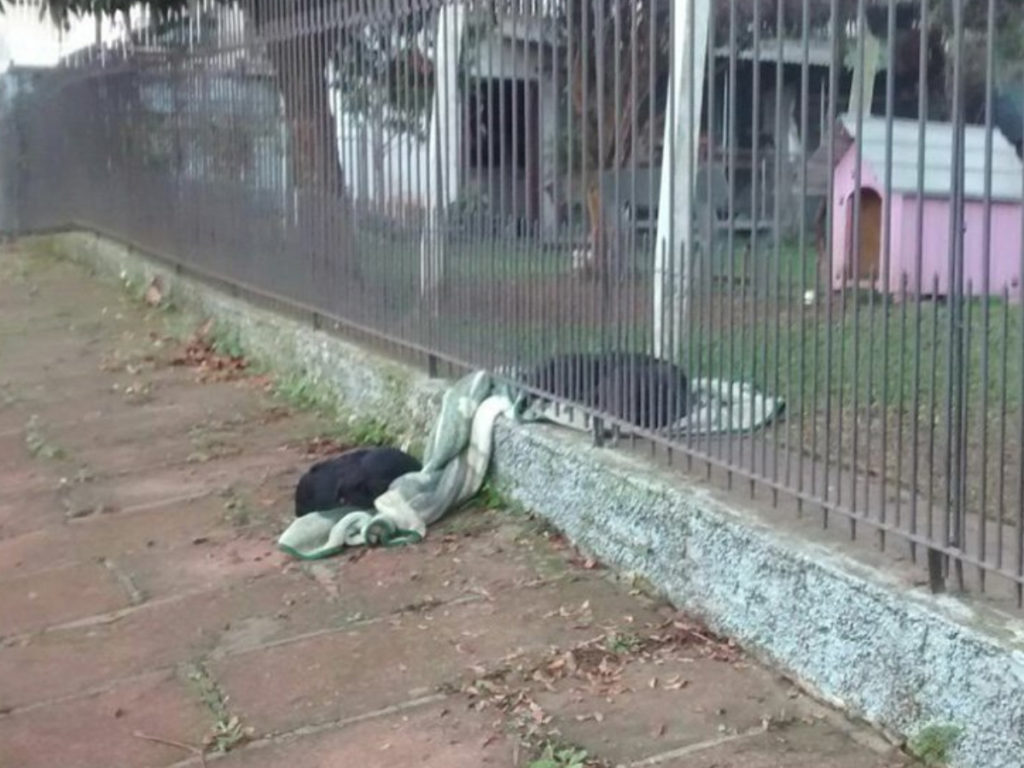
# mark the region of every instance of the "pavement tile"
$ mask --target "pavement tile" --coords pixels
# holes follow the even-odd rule
[[[136,737],[136,732],[186,744],[199,744],[212,724],[212,717],[187,685],[170,673],[157,673],[148,675],[89,697],[56,703],[45,708],[27,711],[0,718],[0,765],[15,768],[145,768],[170,765],[188,757],[189,753],[175,747]]]
[[[601,634],[602,624],[621,621],[626,610],[640,614],[645,610],[629,597],[609,588],[595,588],[594,582],[569,582],[505,593],[490,600],[478,597],[472,602],[399,615],[334,632],[228,657],[211,665],[211,670],[247,721],[261,732],[289,731],[303,724],[314,724],[351,717],[365,710],[375,710],[435,691],[439,686],[455,684],[485,668],[534,663],[533,658],[550,652],[553,647],[567,648]],[[574,610],[589,600],[587,611]]]
[[[846,734],[825,724],[800,724],[734,739],[688,754],[658,762],[659,768],[900,768],[909,764],[902,756],[894,753],[882,754],[866,748],[857,743]]]
[[[247,638],[252,642],[273,640],[307,630],[306,620],[319,608],[322,597],[315,585],[299,573],[275,577],[252,579],[229,588],[138,606],[119,618],[113,616],[106,621],[26,636],[0,649],[0,708],[10,708],[85,693],[102,684],[188,661],[209,653],[237,632],[234,623],[260,616],[263,622],[254,638],[251,629]],[[303,605],[311,606],[307,614],[300,613]],[[294,625],[297,620],[303,625],[297,629]]]
[[[556,684],[556,691],[539,691],[534,698],[544,710],[554,715],[554,724],[568,741],[587,747],[614,764],[626,764],[649,757],[653,753],[666,751],[761,727],[762,722],[783,721],[802,715],[801,697],[791,698],[787,687],[780,685],[776,677],[749,663],[736,664],[686,656],[650,662],[636,661],[624,666],[618,688],[622,689],[611,694],[585,681],[567,678]]]
[[[100,505],[115,512],[132,510],[149,505],[164,504],[172,500],[184,500],[226,491],[241,482],[252,483],[279,467],[281,459],[277,450],[228,458],[215,462],[169,466],[152,466],[145,472],[120,476],[108,481],[84,484],[72,488],[67,495],[71,508],[82,510]]]
[[[239,532],[232,524],[224,499],[218,496],[208,496],[198,499],[174,501],[130,512],[93,514],[83,518],[69,520],[18,536],[0,540],[0,582],[24,572],[37,571],[66,562],[85,561],[106,557],[122,564],[133,558],[140,563],[140,570],[166,568],[177,569],[177,562],[184,557],[182,550],[198,549],[206,556],[220,544],[238,536]],[[202,584],[167,585],[177,592],[192,591]]]
[[[60,525],[64,522],[65,516],[60,497],[57,479],[40,481],[40,490],[18,499],[0,499],[0,541]]]
[[[56,491],[59,486],[59,479],[61,475],[61,465],[57,462],[43,459],[33,460],[25,446],[24,432],[0,438],[0,509],[9,508],[8,517],[0,517],[0,523],[7,522],[14,526],[16,506],[32,495]]]
[[[6,581],[0,591],[0,633],[5,636],[38,630],[53,625],[96,614],[104,613],[130,605],[129,595],[108,568],[98,563],[82,563]]]
[[[298,739],[289,739],[257,748],[239,750],[216,764],[225,768],[276,768],[286,765],[290,768],[391,768],[416,766],[420,768],[480,768],[487,765],[496,768],[514,768],[512,744],[489,722],[445,703],[326,730]]]
[[[131,576],[133,584],[148,599],[158,598],[185,591],[209,590],[259,576],[278,572],[291,561],[277,550],[273,541],[264,536],[221,529],[198,535],[197,544],[184,544],[173,549],[163,548],[156,557],[152,550],[119,556],[117,560],[118,567]]]

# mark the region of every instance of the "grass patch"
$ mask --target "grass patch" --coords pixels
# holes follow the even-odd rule
[[[225,323],[215,323],[212,338],[212,346],[217,353],[231,358],[241,358],[246,357],[245,350],[241,336],[237,329]]]
[[[356,444],[374,446],[386,446],[393,445],[399,440],[387,423],[377,418],[370,416],[362,416],[360,417],[353,417],[349,419],[343,433],[349,440]]]
[[[475,280],[516,276],[553,276],[565,271],[570,265],[569,249],[541,247],[527,239],[516,241],[467,235],[451,234],[445,239],[445,275],[454,281],[469,279]],[[367,275],[379,279],[384,279],[401,284],[407,281],[414,289],[419,277],[421,250],[421,238],[418,232],[396,236],[364,231],[358,235],[361,253],[373,253],[375,258],[366,260]]]
[[[332,400],[328,399],[313,383],[305,374],[293,373],[285,373],[275,377],[273,391],[275,396],[295,409],[302,411],[316,411],[327,412],[336,415],[336,408]]]
[[[754,310],[742,314],[744,307],[729,307],[735,313],[725,321],[729,327],[705,333],[695,328],[692,345],[682,350],[679,357],[703,375],[744,379],[794,401],[816,395],[820,403],[826,396],[850,398],[856,391],[876,403],[891,405],[911,402],[915,389],[921,398],[944,397],[949,380],[951,310],[946,304],[929,302],[892,304],[876,296],[852,297],[834,299],[831,316],[824,307],[808,308],[781,305],[766,319]],[[989,399],[998,401],[1005,386],[1001,370],[1005,354],[1006,383],[1019,382],[1023,373],[1021,313],[1000,301],[966,303],[962,317],[964,325],[962,366],[968,398],[978,398],[986,386]],[[1021,387],[1011,385],[1007,390],[1008,406],[1020,408]]]
[[[317,412],[333,424],[332,428],[317,437],[336,439],[347,444],[371,446],[391,446],[400,444],[399,436],[391,424],[377,416],[353,413],[346,415],[333,394],[304,374],[285,374],[275,379],[274,392],[275,396],[297,410]],[[416,455],[422,451],[414,452],[410,446],[409,451]]]

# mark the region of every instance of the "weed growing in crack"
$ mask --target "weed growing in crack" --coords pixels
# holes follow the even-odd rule
[[[204,741],[204,746],[221,753],[225,753],[251,739],[255,730],[251,727],[243,727],[237,716],[232,716],[228,719],[217,721]]]
[[[48,460],[58,460],[66,458],[66,452],[58,445],[50,441],[42,427],[38,415],[33,414],[29,419],[25,428],[25,445],[33,457]]]
[[[225,696],[207,670],[201,661],[188,664],[184,670],[186,678],[194,687],[201,701],[213,715],[216,720],[203,741],[203,751],[215,751],[223,754],[251,740],[255,734],[254,728],[244,726],[237,715],[232,715],[228,709]]]
[[[251,509],[244,499],[239,496],[233,488],[229,488],[221,494],[225,501],[223,505],[229,522],[235,527],[241,528],[250,525],[253,521],[253,514]]]
[[[617,655],[623,655],[632,653],[638,650],[643,644],[643,640],[638,635],[630,633],[616,633],[606,638],[606,646],[609,651]]]
[[[19,399],[13,392],[9,382],[0,383],[0,410],[2,410],[17,404]]]
[[[548,743],[543,749],[541,756],[537,759],[529,763],[529,768],[584,768],[593,763],[588,763],[589,755],[587,751],[573,746],[564,746]]]

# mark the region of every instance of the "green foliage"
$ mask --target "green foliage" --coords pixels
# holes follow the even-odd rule
[[[560,747],[550,744],[545,747],[540,758],[531,762],[528,768],[585,768],[589,755],[585,750],[572,747]]]
[[[25,446],[33,457],[48,460],[60,460],[66,458],[66,452],[58,445],[52,442],[46,434],[37,415],[33,414],[27,423],[25,429]]]
[[[922,729],[912,738],[908,744],[909,751],[927,766],[942,766],[947,764],[950,758],[950,754],[962,735],[963,731],[959,726],[933,724]]]
[[[338,91],[342,108],[349,113],[374,123],[372,130],[390,134],[406,134],[423,141],[427,137],[429,109],[432,103],[434,87],[433,59],[434,13],[423,10],[405,16],[403,24],[396,24],[393,19],[385,17],[379,22],[356,26],[335,51],[332,60],[335,81],[342,86]]]
[[[236,329],[226,325],[218,325],[215,330],[213,341],[213,347],[218,354],[234,358],[241,358],[245,357],[245,352],[240,335]]]
[[[632,653],[640,647],[642,640],[639,636],[633,633],[615,633],[607,638],[606,642],[606,646],[609,651],[618,655],[624,655]]]
[[[355,419],[351,421],[345,433],[355,444],[380,446],[395,445],[397,439],[388,425],[380,419],[368,416]]]
[[[326,408],[327,404],[321,394],[306,375],[302,373],[297,374],[291,373],[278,377],[275,381],[275,395],[296,409],[308,411],[320,408]]]
[[[227,704],[227,698],[210,675],[202,660],[185,666],[183,670],[185,677],[193,687],[200,700],[214,716],[214,723],[203,743],[203,752],[211,750],[221,754],[226,753],[252,739],[255,733],[253,727],[245,727],[237,716],[230,713]]]
[[[491,478],[486,478],[478,493],[471,501],[472,506],[487,509],[506,509],[512,506],[511,501],[495,487]]]

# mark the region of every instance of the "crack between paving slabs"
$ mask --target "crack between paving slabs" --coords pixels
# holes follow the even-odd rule
[[[452,698],[445,694],[437,693],[408,700],[400,703],[341,719],[313,725],[301,726],[292,730],[253,739],[242,746],[239,751],[250,752],[281,744],[286,744],[301,738],[347,727],[372,720],[406,712],[436,704]],[[189,768],[200,764],[199,757],[193,757],[171,764],[166,768]],[[205,760],[212,762],[227,755],[212,753],[208,753]]]
[[[171,596],[126,608],[117,611],[0,639],[0,648],[31,641],[33,637],[53,632],[71,629],[79,629],[116,622],[140,610],[149,610],[175,603],[187,598],[215,593],[218,588],[207,590],[199,590]],[[358,619],[336,626],[234,650],[214,649],[205,657],[210,660],[221,660],[322,636],[341,633],[387,621],[424,610],[421,605],[401,608],[379,616]],[[0,719],[20,714],[48,706],[91,697],[152,675],[166,674],[175,670],[178,665],[170,664],[157,668],[121,677],[83,691],[12,707],[0,713]],[[481,602],[487,599],[480,595],[472,594],[429,605],[430,609],[450,607]]]

